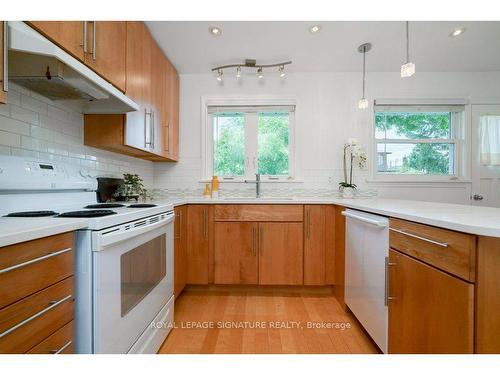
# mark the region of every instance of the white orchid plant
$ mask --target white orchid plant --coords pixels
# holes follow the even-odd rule
[[[361,150],[358,144],[358,140],[354,138],[350,138],[344,143],[343,158],[343,163],[344,181],[339,183],[339,189],[341,190],[347,188],[357,189],[357,185],[353,183],[353,165],[357,162],[359,168],[363,168],[366,164],[367,159],[366,157],[366,153]]]

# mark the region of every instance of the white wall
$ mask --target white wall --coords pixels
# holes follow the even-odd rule
[[[372,110],[358,110],[357,105],[361,92],[361,73],[303,73],[289,74],[284,81],[277,77],[266,77],[262,83],[252,76],[238,82],[226,71],[224,83],[219,85],[211,74],[181,76],[180,119],[180,161],[176,164],[155,164],[155,188],[182,189],[201,188],[199,181],[201,174],[201,97],[244,96],[264,96],[293,97],[297,98],[296,121],[296,158],[303,183],[291,183],[287,187],[302,189],[326,188],[334,190],[341,179],[341,167],[342,145],[346,138],[355,137],[370,151],[372,119]],[[398,73],[371,73],[367,75],[367,98],[468,98],[474,100],[482,98],[500,98],[500,73],[417,73],[410,79],[401,79]],[[362,188],[376,189],[379,196],[461,203],[468,203],[470,188],[469,183],[419,184],[404,185],[398,184],[372,184],[365,181],[369,174],[367,170],[356,172],[355,181]],[[233,184],[224,184],[223,191],[238,188]]]
[[[98,176],[108,176],[121,177],[123,173],[137,173],[144,179],[146,186],[153,186],[153,162],[146,161],[97,149],[83,145],[83,115],[61,102],[54,102],[28,90],[10,83],[6,105],[0,105],[0,154],[32,157],[36,159],[57,161],[79,165],[87,169],[94,170]]]

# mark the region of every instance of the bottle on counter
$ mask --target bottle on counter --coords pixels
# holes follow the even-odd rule
[[[219,197],[219,181],[217,176],[213,176],[212,178],[211,185],[212,199],[218,199]]]
[[[205,188],[203,194],[204,198],[209,199],[211,198],[211,193],[210,188],[208,182],[206,185],[205,183]]]

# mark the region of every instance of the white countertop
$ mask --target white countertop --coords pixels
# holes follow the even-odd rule
[[[500,208],[496,208],[417,201],[373,198],[342,199],[337,197],[312,198],[306,197],[301,197],[292,199],[274,198],[263,198],[259,199],[245,198],[224,198],[220,199],[186,198],[159,200],[153,202],[160,204],[171,204],[175,206],[186,204],[333,204],[387,216],[394,217],[472,234],[496,237],[500,237]],[[87,228],[89,224],[89,219],[57,218],[12,218],[0,217],[0,247],[74,230]]]
[[[88,220],[79,218],[67,218],[63,219],[51,217],[29,218],[0,217],[0,247],[58,234],[85,228],[88,226]]]

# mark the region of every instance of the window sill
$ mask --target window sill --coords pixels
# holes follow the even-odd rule
[[[276,183],[286,183],[290,184],[299,183],[305,183],[303,182],[305,181],[301,180],[291,179],[293,180],[263,180],[259,181],[263,184]],[[254,180],[248,181],[250,182],[245,182],[245,180],[238,179],[232,180],[225,180],[219,179],[219,183],[224,184],[229,183],[227,184],[246,183],[254,183]],[[210,183],[212,179],[202,179],[198,181],[200,182],[198,183]]]
[[[387,178],[382,179],[373,178],[367,179],[364,181],[371,184],[414,184],[418,185],[427,184],[457,184],[472,183],[471,179],[462,179],[458,178],[454,179],[407,179]]]

